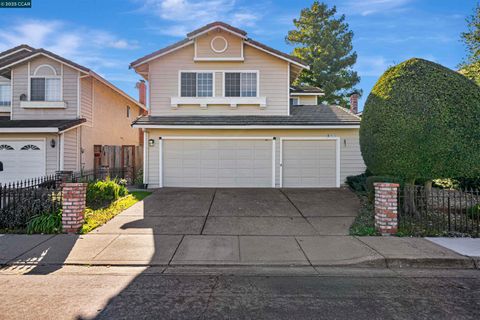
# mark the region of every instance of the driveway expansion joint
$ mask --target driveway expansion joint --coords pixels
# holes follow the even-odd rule
[[[203,222],[202,228],[200,232],[200,235],[202,235],[204,231],[206,224],[212,208],[215,198],[217,192],[217,188],[215,188],[214,191],[210,204],[208,210],[207,215],[205,217],[204,224]]]

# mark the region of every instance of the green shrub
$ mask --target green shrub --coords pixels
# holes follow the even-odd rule
[[[459,184],[458,180],[449,178],[445,178],[447,179],[434,179],[432,185],[435,187],[443,189],[457,189],[459,185]]]
[[[89,184],[87,188],[86,201],[87,206],[91,208],[99,208],[108,205],[112,202],[128,194],[128,190],[124,185],[120,185],[116,180],[112,180],[108,177],[105,181],[101,180],[94,182]]]
[[[457,181],[458,179],[459,188],[463,190],[480,190],[480,177],[475,177],[471,178],[456,178]]]
[[[480,213],[480,204],[477,204],[467,209],[467,216],[472,219],[476,220],[479,219]]]
[[[60,233],[62,230],[62,211],[58,210],[57,212],[51,213],[45,213],[38,215],[33,216],[27,223],[26,233],[30,234],[35,234],[39,233],[48,234]]]
[[[134,182],[135,185],[143,185],[143,170],[141,169],[139,169],[136,174]]]
[[[360,132],[360,142],[362,154],[366,164],[373,174],[401,177],[410,182],[420,178],[428,180],[443,177],[480,177],[480,125],[478,125],[480,110],[480,87],[470,80],[458,73],[433,62],[414,58],[388,69],[375,85],[367,99],[362,117]]]
[[[366,186],[367,173],[362,173],[362,174],[354,176],[348,176],[346,179],[346,184],[354,191],[360,193],[365,192],[367,191]]]

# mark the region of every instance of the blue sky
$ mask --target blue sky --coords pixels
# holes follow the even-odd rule
[[[284,42],[285,35],[293,26],[292,20],[299,15],[301,9],[310,6],[313,1],[291,0],[257,0],[253,1],[227,0],[92,0],[72,1],[32,0],[32,9],[0,9],[0,51],[21,43],[48,49],[93,69],[133,96],[138,97],[134,85],[139,78],[128,66],[131,61],[183,38],[187,32],[212,21],[221,20],[248,31],[249,37],[288,53],[293,49]],[[454,69],[465,56],[465,49],[460,40],[460,33],[466,29],[465,18],[472,13],[476,4],[476,0],[348,0],[324,1],[330,5],[336,5],[339,13],[344,13],[351,28],[355,32],[354,47],[359,57],[354,69],[358,71],[362,79],[359,86],[364,92],[361,105],[378,78],[388,67],[413,57],[420,57],[434,61]]]

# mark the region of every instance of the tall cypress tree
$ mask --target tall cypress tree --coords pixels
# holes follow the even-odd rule
[[[460,65],[460,73],[473,80],[480,84],[480,6],[478,3],[474,13],[467,20],[468,31],[461,34],[461,38],[467,49],[468,53],[467,59]]]
[[[310,8],[306,8],[301,11],[300,18],[294,20],[295,30],[289,31],[286,40],[288,44],[296,45],[293,55],[302,59],[310,65],[310,70],[304,70],[299,77],[298,82],[322,88],[325,93],[324,100],[333,104],[344,104],[346,96],[353,90],[355,85],[359,83],[360,77],[352,68],[357,59],[357,55],[353,48],[352,42],[353,34],[345,20],[345,15],[336,18],[337,10],[335,6],[329,9],[326,4],[315,1]]]

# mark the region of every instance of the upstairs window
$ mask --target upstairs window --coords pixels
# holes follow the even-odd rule
[[[257,97],[257,92],[258,74],[255,72],[226,72],[225,75],[225,97]]]
[[[213,97],[213,73],[209,72],[181,72],[181,97]]]
[[[31,89],[30,90],[30,101],[62,101],[61,92],[61,77],[56,75],[57,74],[54,68],[48,65],[40,65],[35,71],[33,76],[31,77],[30,82]]]
[[[299,105],[299,98],[297,97],[294,97],[290,98],[290,104],[291,106],[295,106]]]
[[[9,84],[0,84],[0,106],[10,106],[11,104],[11,85]]]

